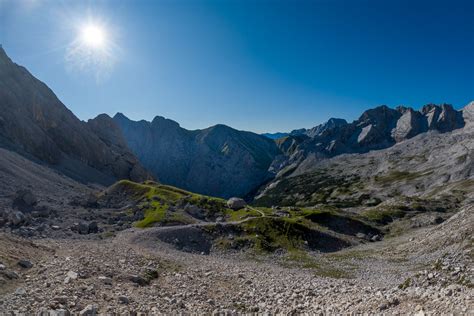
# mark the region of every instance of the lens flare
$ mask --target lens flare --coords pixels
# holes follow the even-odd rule
[[[119,47],[116,43],[116,35],[110,24],[106,23],[103,19],[88,17],[85,22],[76,22],[74,28],[76,31],[76,37],[68,46],[65,58],[69,70],[73,72],[91,73],[96,77],[96,81],[100,82],[107,78],[111,72],[116,62],[119,51]]]

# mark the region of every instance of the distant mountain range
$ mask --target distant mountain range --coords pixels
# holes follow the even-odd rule
[[[279,166],[273,166],[274,168],[281,169],[289,165],[295,165],[302,161],[309,155],[315,155],[321,158],[326,158],[345,153],[363,153],[371,150],[387,148],[397,143],[429,131],[447,132],[464,127],[463,113],[454,109],[451,105],[446,104],[438,105],[430,104],[425,106],[419,111],[405,107],[399,107],[392,109],[384,105],[365,111],[358,119],[349,124],[345,120],[332,118],[326,122],[308,130],[304,129],[292,132],[287,136],[277,140],[278,145],[287,157]]]
[[[342,119],[332,118],[326,122],[310,129],[295,130],[289,133],[259,134],[237,130],[224,125],[217,125],[201,130],[185,130],[177,122],[157,116],[151,121],[132,121],[119,112],[112,118],[104,113],[87,122],[81,121],[70,112],[46,85],[34,77],[24,68],[12,62],[0,47],[0,146],[13,150],[27,157],[44,163],[69,176],[82,181],[108,184],[118,179],[131,179],[138,182],[152,177],[166,184],[170,184],[199,193],[227,198],[232,196],[251,197],[264,185],[295,174],[300,174],[313,169],[323,160],[343,154],[361,154],[390,147],[427,132],[446,133],[461,129],[466,125],[466,114],[469,110],[458,111],[448,104],[424,106],[420,111],[405,107],[392,108],[381,106],[365,111],[355,122],[349,123]]]
[[[113,119],[120,127],[129,146],[146,168],[163,182],[187,189],[199,193],[223,197],[244,196],[255,190],[264,182],[270,180],[273,176],[268,170],[274,159],[281,153],[275,142],[263,136],[251,132],[239,131],[224,125],[217,125],[201,130],[190,131],[182,128],[174,121],[157,116],[151,122],[145,121],[136,122],[129,119],[119,112]]]
[[[282,161],[276,161],[271,167],[276,174],[275,178],[261,189],[255,200],[256,204],[267,206],[278,205],[296,205],[300,206],[331,205],[338,207],[353,207],[385,201],[388,210],[393,203],[401,203],[404,198],[435,200],[434,204],[449,201],[468,204],[474,202],[474,101],[460,111],[456,111],[450,105],[428,105],[417,111],[407,108],[390,109],[384,106],[367,111],[357,120],[350,124],[343,124],[326,130],[313,137],[303,136],[291,136],[278,140],[279,146],[286,154]]]
[[[277,139],[284,137],[289,135],[289,133],[279,132],[275,132],[277,133],[265,133],[261,134],[261,135],[274,140]]]

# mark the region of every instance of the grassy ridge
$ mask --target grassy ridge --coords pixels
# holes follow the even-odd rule
[[[148,181],[143,183],[137,183],[126,180],[121,180],[112,186],[108,191],[114,193],[114,192],[123,195],[137,203],[138,208],[142,209],[144,216],[142,220],[135,222],[135,226],[140,228],[151,227],[158,223],[164,224],[172,222],[187,224],[194,222],[193,218],[183,211],[184,205],[193,205],[203,210],[206,216],[213,216],[220,213],[224,214],[230,212],[226,205],[226,201],[222,199],[197,194],[174,187],[157,183],[152,181]]]

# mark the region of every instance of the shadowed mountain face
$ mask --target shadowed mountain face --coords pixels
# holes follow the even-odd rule
[[[145,180],[147,173],[127,147],[120,133],[113,120],[102,117],[88,123],[80,121],[72,112],[67,109],[50,89],[43,83],[31,75],[25,68],[13,63],[0,46],[0,145],[37,159],[51,165],[72,177],[85,181],[92,181],[107,184],[117,179],[129,178],[138,181]]]
[[[144,121],[135,122],[119,113],[113,118],[121,128],[129,147],[133,150],[144,166],[151,171],[164,183],[173,185],[204,194],[223,197],[238,196],[245,196],[264,182],[270,179],[272,175],[267,171],[274,158],[281,153],[274,141],[263,136],[249,132],[239,131],[224,125],[218,125],[201,130],[190,131],[180,127],[177,122],[157,116],[152,122]]]
[[[289,133],[275,132],[277,133],[265,133],[261,134],[261,135],[266,137],[272,139],[276,140],[289,135]]]

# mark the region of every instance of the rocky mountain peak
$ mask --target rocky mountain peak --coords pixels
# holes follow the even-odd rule
[[[331,118],[326,122],[324,123],[314,127],[306,131],[305,134],[310,137],[322,136],[335,129],[348,124],[346,120],[337,118]]]
[[[0,45],[0,63],[4,63],[9,62],[7,63],[12,63],[11,59],[8,56],[3,48],[1,44]]]
[[[180,124],[175,121],[161,116],[155,116],[151,123],[153,126],[157,126],[161,128],[166,129],[171,128],[176,129],[180,128]]]
[[[128,146],[133,150],[143,164],[164,183],[173,185],[204,194],[224,197],[239,196],[244,196],[269,179],[271,175],[268,169],[274,158],[281,153],[274,141],[263,136],[249,132],[239,131],[225,125],[220,124],[201,130],[187,130],[181,127],[174,121],[158,116],[151,122],[144,121],[136,122],[128,119],[121,115],[116,115],[114,119],[121,128]]]
[[[407,107],[402,105],[398,106],[394,109],[397,111],[401,114],[403,115],[404,114],[408,111],[414,111],[411,107]]]
[[[435,104],[427,104],[422,107],[421,112],[424,116],[425,115],[431,112],[440,112],[441,109],[440,106],[439,106]]]
[[[375,125],[382,124],[384,125],[389,124],[400,117],[400,112],[396,110],[392,109],[385,105],[382,105],[375,108],[367,110],[362,114],[358,120],[359,125],[366,125],[370,124]]]
[[[121,132],[118,126],[110,116],[106,114],[99,114],[96,118],[88,120],[87,124],[99,137],[103,141],[108,145],[115,144],[122,147],[126,148],[126,144],[124,140]]]
[[[105,184],[118,178],[130,178],[130,172],[138,162],[126,146],[117,146],[115,138],[111,137],[115,130],[109,124],[108,116],[101,116],[90,124],[81,121],[69,110],[65,106],[47,86],[28,72],[24,67],[19,66],[12,62],[3,49],[0,49],[0,119],[0,144],[23,154],[31,156],[55,167],[68,175],[79,178],[83,181],[95,181],[100,178]],[[98,121],[112,128],[109,132],[101,127],[101,134],[95,134],[99,126]],[[97,177],[97,173],[101,173],[103,177]]]
[[[462,115],[466,125],[474,125],[474,101],[472,101],[462,109]]]
[[[436,129],[442,132],[447,132],[464,126],[464,121],[462,117],[462,113],[457,111],[449,104],[441,104],[441,112],[438,118]]]
[[[300,129],[296,129],[291,131],[290,134],[291,135],[293,136],[305,134],[307,130],[306,128],[302,128]]]
[[[119,112],[118,112],[114,115],[113,119],[116,120],[128,120],[128,119],[123,113]]]

